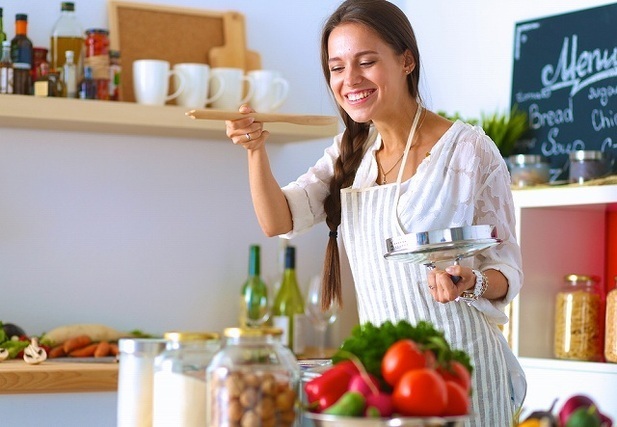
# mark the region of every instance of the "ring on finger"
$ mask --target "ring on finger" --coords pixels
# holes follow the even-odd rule
[[[427,287],[431,290],[434,290],[435,288],[435,286],[431,285],[430,285]]]
[[[252,140],[251,135],[250,137],[250,133],[246,133],[245,136],[247,140],[247,142]]]

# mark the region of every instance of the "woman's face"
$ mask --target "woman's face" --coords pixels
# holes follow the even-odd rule
[[[332,31],[328,40],[328,51],[330,75],[330,86],[338,103],[349,115],[356,122],[378,121],[397,116],[396,112],[400,113],[401,106],[406,106],[410,97],[406,80],[408,72],[414,68],[410,55],[399,55],[371,29],[359,23],[346,23],[337,27]]]

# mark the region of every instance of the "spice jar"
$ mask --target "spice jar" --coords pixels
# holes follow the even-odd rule
[[[602,177],[608,172],[608,163],[601,151],[589,151],[579,150],[570,153],[569,156],[570,163],[569,168],[569,182],[574,183],[582,184],[586,181]]]
[[[562,289],[557,293],[555,308],[555,325],[554,348],[555,358],[588,361],[600,361],[602,357],[602,343],[601,328],[602,324],[601,309],[601,296],[597,286],[597,278],[584,275],[569,274],[565,277]]]
[[[604,352],[606,360],[610,362],[617,362],[617,275],[615,278],[615,288],[607,294],[606,303],[606,313],[605,336],[605,347]]]
[[[224,331],[224,345],[214,357],[207,370],[208,393],[207,397],[209,426],[276,426],[285,427],[294,425],[296,418],[295,408],[299,390],[300,370],[296,359],[292,352],[281,343],[282,330],[277,328],[229,328]]]
[[[510,168],[511,180],[511,184],[518,187],[523,187],[546,183],[549,181],[550,173],[550,166],[540,155],[522,154],[509,156],[508,161]]]
[[[221,346],[218,333],[202,332],[168,332],[163,335],[167,342],[165,351],[156,357],[154,364],[153,397],[153,427],[165,427],[175,425],[186,427],[207,426],[206,409],[206,369],[212,358]]]
[[[151,426],[152,420],[153,376],[153,370],[155,357],[165,350],[166,340],[159,338],[123,338],[118,341],[119,349],[118,386],[117,405],[117,427],[140,427]]]

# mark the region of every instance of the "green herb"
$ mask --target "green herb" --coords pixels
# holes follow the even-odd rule
[[[403,320],[395,324],[388,320],[379,326],[377,326],[369,322],[354,327],[349,337],[344,340],[339,350],[334,356],[332,360],[335,364],[342,360],[349,359],[345,354],[349,352],[359,358],[367,371],[382,380],[381,371],[381,362],[388,348],[397,341],[401,339],[411,339],[424,349],[433,351],[439,364],[445,364],[452,360],[456,360],[463,364],[471,373],[473,368],[468,354],[462,350],[452,349],[446,340],[443,332],[438,330],[429,321],[420,321],[414,326]]]

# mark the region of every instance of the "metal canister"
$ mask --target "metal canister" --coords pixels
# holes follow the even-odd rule
[[[208,396],[208,415],[211,427],[217,427],[237,425],[292,427],[296,421],[296,406],[299,394],[300,372],[296,358],[290,350],[281,343],[282,329],[262,327],[259,328],[229,328],[224,331],[224,343],[221,349],[214,357],[207,370]]]
[[[582,184],[586,181],[603,177],[605,175],[609,172],[608,163],[602,151],[591,151],[579,150],[569,153],[569,182],[574,183]]]
[[[110,75],[109,38],[109,32],[107,29],[95,28],[86,30],[85,49],[85,55],[84,66],[90,66],[92,70],[92,76],[95,82],[97,90],[96,99],[103,100],[109,100],[109,94]]]
[[[555,325],[554,348],[555,357],[562,359],[589,361],[601,361],[603,344],[601,331],[603,322],[601,297],[598,287],[598,279],[594,276],[571,274],[565,277],[563,288],[556,294],[555,315]]]

